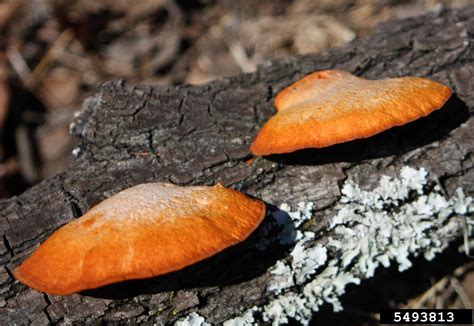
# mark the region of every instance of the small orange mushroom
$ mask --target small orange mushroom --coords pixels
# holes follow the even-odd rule
[[[275,102],[277,113],[264,125],[249,149],[255,155],[265,155],[287,153],[306,148],[320,148],[356,139],[369,137],[395,126],[400,126],[424,116],[442,107],[451,95],[451,88],[426,78],[408,77],[377,80],[367,80],[343,71],[333,70],[326,70],[313,73],[286,88],[277,95]]]
[[[240,192],[217,185],[213,187],[183,187],[162,183],[150,183],[135,186],[124,190],[95,206],[84,215],[59,229],[48,239],[26,260],[15,271],[15,277],[24,284],[47,293],[65,295],[125,280],[147,278],[175,271],[211,256],[246,239],[256,228],[264,218],[266,207],[260,200],[252,199]]]

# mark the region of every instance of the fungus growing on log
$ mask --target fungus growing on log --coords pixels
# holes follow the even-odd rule
[[[288,153],[304,148],[320,148],[361,138],[369,137],[396,126],[400,126],[425,116],[442,107],[452,94],[449,87],[426,78],[412,77],[393,78],[378,80],[369,80],[357,77],[347,72],[335,70],[326,70],[313,73],[286,88],[277,95],[275,102],[277,113],[264,126],[249,149],[255,155],[264,155]]]
[[[16,278],[30,287],[52,294],[65,295],[121,281],[152,277],[175,271],[202,260],[244,240],[253,232],[264,218],[266,210],[265,204],[259,200],[250,198],[240,192],[217,185],[213,187],[183,187],[162,183],[150,183],[135,186],[122,191],[98,204],[81,217],[60,228],[48,239],[25,261],[15,271]]]

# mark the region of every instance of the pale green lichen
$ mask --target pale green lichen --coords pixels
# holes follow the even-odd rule
[[[210,324],[206,322],[205,321],[204,317],[200,316],[197,312],[193,312],[183,318],[179,319],[175,324],[175,326],[209,326]]]
[[[256,321],[254,317],[254,312],[255,312],[259,309],[256,307],[249,309],[243,314],[242,315],[226,321],[223,324],[223,326],[249,326],[254,325]]]
[[[325,245],[315,242],[313,233],[297,229],[312,217],[312,203],[300,203],[296,211],[291,211],[287,205],[282,205],[282,210],[274,213],[275,224],[283,230],[278,237],[281,244],[294,244],[289,258],[278,262],[268,270],[272,276],[267,289],[277,296],[263,307],[254,307],[246,311],[243,315],[227,321],[226,326],[238,321],[245,325],[250,325],[259,320],[270,322],[274,325],[287,324],[292,318],[304,325],[310,322],[313,314],[324,303],[331,303],[335,311],[343,310],[339,298],[343,295],[348,284],[359,284],[361,280],[372,277],[379,266],[387,267],[394,262],[400,271],[411,268],[411,258],[422,255],[427,259],[433,259],[435,255],[445,249],[451,240],[458,238],[462,231],[463,219],[467,219],[467,225],[472,224],[472,198],[465,196],[461,188],[457,189],[453,198],[445,198],[439,185],[429,184],[427,171],[422,168],[418,170],[408,167],[403,167],[398,178],[383,176],[375,190],[364,190],[351,181],[346,182],[342,189],[342,197],[334,209],[334,215],[330,220],[329,230],[332,234]],[[266,239],[261,247],[268,246],[272,242]],[[268,235],[272,233],[268,228],[263,235]],[[299,290],[295,289],[298,284]]]

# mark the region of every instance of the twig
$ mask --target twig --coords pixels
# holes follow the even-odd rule
[[[460,283],[457,278],[453,277],[449,279],[451,280],[450,281],[451,285],[456,292],[458,296],[466,309],[472,309],[472,304],[471,306],[470,300],[467,294],[464,289]]]
[[[47,70],[48,66],[58,58],[64,50],[74,37],[74,35],[71,29],[65,29],[61,34],[36,66],[29,76],[27,78],[25,84],[28,86],[32,86],[38,83],[41,79],[44,74]]]
[[[7,48],[6,53],[7,57],[13,68],[26,88],[33,93],[44,99],[46,97],[49,102],[54,102],[58,104],[61,104],[59,99],[45,89],[39,82],[24,60],[23,58],[16,48],[12,46]]]
[[[417,309],[421,308],[425,303],[427,301],[432,297],[440,290],[445,287],[448,281],[448,277],[446,276],[441,279],[419,297],[414,299],[412,302],[406,305],[406,308]]]
[[[28,66],[23,59],[23,58],[16,48],[12,46],[9,46],[6,51],[6,55],[12,66],[15,71],[23,82],[25,82],[28,78],[30,76],[31,72]]]
[[[446,276],[441,279],[419,297],[414,299],[412,302],[407,304],[405,308],[417,309],[422,307],[426,301],[435,296],[436,293],[442,289],[445,288],[448,283],[453,278],[461,277],[463,275],[468,271],[474,268],[474,262],[472,262],[459,267],[455,270],[451,274]]]
[[[243,47],[240,43],[233,43],[228,46],[230,52],[232,56],[242,71],[243,72],[247,73],[255,71],[256,69],[255,63],[251,61],[247,55],[244,48]]]
[[[467,216],[463,216],[462,222],[463,226],[462,225],[463,231],[464,249],[466,256],[468,256],[470,258],[474,258],[474,255],[471,255],[470,252],[469,238],[470,232],[470,225],[467,220]]]

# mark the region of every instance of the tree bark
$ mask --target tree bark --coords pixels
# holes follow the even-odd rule
[[[289,58],[260,67],[257,72],[215,81],[202,86],[181,86],[173,87],[133,85],[122,81],[109,82],[100,86],[97,95],[86,100],[83,110],[70,129],[77,141],[78,157],[66,171],[40,183],[19,196],[0,201],[0,228],[3,238],[0,244],[0,324],[35,324],[106,321],[170,323],[195,310],[209,322],[219,323],[253,306],[266,303],[270,295],[266,290],[269,266],[285,256],[281,248],[274,248],[262,255],[253,253],[251,240],[176,275],[112,287],[101,291],[64,297],[46,295],[27,288],[12,277],[12,270],[58,227],[85,213],[92,206],[123,189],[143,182],[162,181],[185,185],[209,185],[218,182],[260,198],[272,205],[287,203],[293,207],[300,201],[314,201],[317,216],[324,220],[340,196],[340,185],[347,177],[364,186],[373,186],[383,174],[393,175],[404,165],[423,167],[438,178],[449,195],[460,185],[470,196],[474,193],[473,140],[474,72],[474,5],[458,10],[444,10],[424,16],[383,24],[369,37],[325,53]],[[444,108],[417,122],[390,130],[374,137],[328,148],[255,159],[252,165],[245,162],[251,158],[248,147],[265,121],[274,113],[273,99],[280,90],[308,73],[325,69],[340,69],[371,79],[409,75],[426,76],[450,86],[455,94]]]

